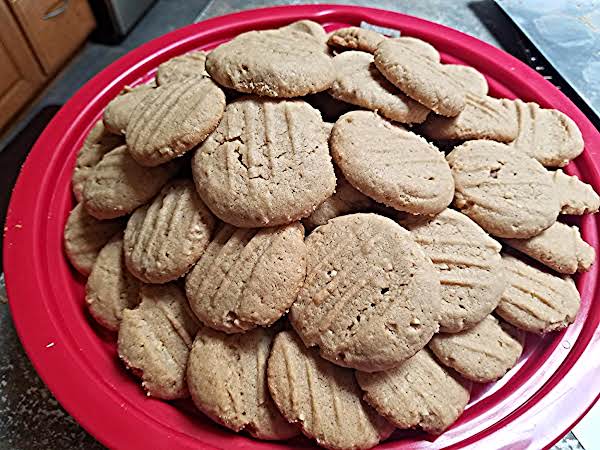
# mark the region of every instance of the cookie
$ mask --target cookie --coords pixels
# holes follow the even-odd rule
[[[187,81],[190,78],[207,77],[208,75],[205,69],[205,64],[207,56],[207,52],[201,51],[194,51],[174,57],[159,65],[156,75],[156,80],[158,85],[164,85],[172,83]]]
[[[309,215],[316,207],[333,194],[335,187],[335,177],[327,143],[328,137],[319,113],[306,102],[299,100],[280,100],[245,96],[228,105],[224,117],[217,129],[197,151],[192,162],[193,174],[197,189],[201,197],[214,214],[224,221],[239,227],[261,227],[287,224]]]
[[[520,341],[510,333],[510,329],[503,325],[494,316],[489,315],[473,328],[459,333],[449,334],[442,333],[434,336],[428,346],[440,361],[455,370],[468,380],[483,383],[492,382],[502,377],[516,364],[522,353],[523,347]]]
[[[361,392],[352,370],[340,367],[322,359],[314,349],[307,349],[299,338],[291,331],[285,331],[278,334],[275,338],[268,361],[268,385],[272,398],[283,415],[289,422],[299,424],[304,434],[310,438],[315,439],[318,445],[330,449],[367,449],[386,439],[393,432],[393,426],[380,416],[361,400]]]
[[[141,85],[134,87],[126,86],[123,91],[108,104],[103,114],[103,122],[106,129],[113,133],[124,135],[133,112],[137,106],[149,93],[153,91],[153,88],[147,85]]]
[[[510,145],[527,155],[536,159],[546,167],[562,167],[582,153],[584,147],[584,143],[582,135],[576,124],[570,118],[560,111],[551,109],[544,109],[535,103],[526,103],[520,100],[505,101],[511,103],[517,116],[518,134],[516,138]]]
[[[489,88],[487,81],[484,75],[473,67],[455,64],[444,64],[443,68],[447,75],[451,76],[461,87],[466,93],[470,93],[477,96],[487,96]]]
[[[454,192],[454,183],[451,172],[443,154],[434,146],[418,135],[386,120],[372,112],[362,111],[353,111],[342,116],[335,124],[330,138],[330,142],[333,159],[347,180],[357,189],[375,200],[398,210],[418,214],[435,214],[445,209],[452,200]]]
[[[403,220],[399,223],[407,228],[416,242],[421,246],[439,272],[441,287],[440,322],[440,330],[444,332],[456,332],[473,327],[482,320],[495,309],[506,286],[502,271],[500,252],[501,246],[473,221],[463,214],[449,208],[435,216]]]
[[[229,333],[240,333],[259,326],[269,326],[279,319],[290,307],[295,300],[306,274],[306,250],[303,228],[298,222],[275,228],[253,229],[238,229],[226,224],[217,232],[200,260],[186,278],[186,293],[192,309],[200,320],[209,327]]]
[[[327,43],[332,47],[339,50],[356,50],[369,53],[374,53],[378,44],[386,38],[386,37],[375,31],[353,26],[339,29],[330,34]]]
[[[84,142],[77,155],[74,171],[72,177],[72,186],[73,192],[77,201],[81,202],[83,198],[83,190],[88,177],[95,166],[102,158],[107,153],[119,146],[123,145],[124,141],[122,137],[111,133],[106,130],[102,121],[98,121],[94,126],[86,137]]]
[[[560,208],[557,192],[546,170],[539,162],[504,144],[484,140],[468,141],[457,147],[447,156],[454,177],[456,193],[453,204],[492,235],[505,238],[527,238],[537,235],[556,221]]]
[[[90,215],[80,203],[76,205],[69,215],[64,230],[64,246],[67,257],[75,269],[85,276],[89,275],[100,251],[104,246],[115,234],[123,229],[124,225],[124,221],[120,219],[107,220],[101,221]]]
[[[225,93],[209,78],[192,78],[176,83],[171,83],[157,87],[140,102],[132,114],[126,132],[126,139],[130,154],[139,164],[149,167],[157,166],[182,155],[204,141],[209,134],[216,128],[223,114],[225,106]]]
[[[423,58],[431,60],[431,61],[440,62],[441,58],[439,53],[432,45],[425,41],[417,38],[407,36],[403,36],[395,38],[388,39],[402,45],[405,47],[407,47],[417,53]]]
[[[443,65],[436,61],[422,57],[420,53],[410,46],[405,45],[394,40],[386,39],[379,43],[374,54],[375,65],[386,78],[408,96],[412,98],[440,115],[451,117],[458,115],[465,107],[465,94],[459,83],[444,71]]]
[[[502,100],[486,96],[481,96],[468,93],[465,96],[466,105],[463,111],[455,117],[447,117],[431,114],[423,124],[421,128],[422,133],[429,139],[442,140],[467,140],[488,139],[501,142],[509,142],[515,139],[518,132],[513,110]]]
[[[405,429],[419,427],[425,431],[434,434],[439,434],[455,422],[464,410],[470,398],[470,386],[437,362],[428,349],[424,348],[396,368],[387,371],[372,373],[356,372],[356,379],[364,393],[364,398],[381,415],[398,428]]]
[[[375,203],[372,199],[366,196],[356,189],[340,174],[336,174],[337,180],[336,190],[334,194],[317,207],[313,213],[302,221],[307,231],[311,231],[318,226],[326,224],[330,219],[347,214],[366,211],[372,207]]]
[[[164,187],[160,193],[151,203],[136,210],[129,219],[124,236],[124,246],[125,262],[130,272],[139,279],[148,283],[163,283],[175,280],[188,272],[200,257],[209,243],[215,226],[215,219],[197,195],[192,180],[181,179],[173,181]]]
[[[136,307],[139,302],[139,281],[129,273],[125,266],[123,258],[123,236],[121,232],[112,238],[100,251],[87,282],[86,287],[85,301],[89,311],[96,321],[109,330],[118,332],[124,309],[130,309]]]
[[[308,347],[318,346],[323,357],[337,364],[369,372],[389,369],[395,367],[421,349],[438,329],[440,294],[439,276],[432,263],[407,231],[390,219],[373,214],[353,214],[336,218],[312,232],[305,240],[308,252],[306,280],[289,314],[290,322]]]
[[[286,30],[304,33],[312,36],[315,40],[321,44],[322,49],[325,53],[329,55],[329,48],[327,44],[327,34],[323,27],[319,23],[309,20],[301,20],[292,23],[279,29],[280,31],[285,32]]]
[[[591,185],[583,182],[575,176],[566,175],[560,168],[554,172],[550,172],[554,184],[558,193],[561,207],[561,214],[580,215],[597,212],[600,207],[600,198]]]
[[[255,437],[261,439],[275,440],[288,439],[300,433],[298,428],[285,420],[271,399],[267,383],[267,361],[275,332],[271,329],[257,329],[242,335],[228,335],[204,327],[198,332],[191,350],[187,368],[187,381],[193,402],[208,417],[224,426],[237,432],[245,430]]]
[[[326,90],[330,87],[334,79],[335,73],[331,59],[324,51],[323,43],[315,39],[307,39],[307,32],[286,28],[277,30],[252,31],[240,34],[229,42],[220,45],[207,56],[206,68],[211,77],[221,85],[241,92],[273,97],[297,97]]]
[[[176,174],[180,167],[180,161],[175,161],[153,168],[145,168],[136,163],[130,155],[125,145],[108,152],[93,169],[89,175],[84,186],[83,195],[83,203],[87,212],[98,219],[109,219],[126,215],[130,213],[153,198],[168,181]]]
[[[389,119],[404,123],[422,123],[431,111],[402,93],[381,74],[373,62],[373,56],[367,53],[358,51],[349,51],[336,55],[333,60],[336,71],[336,79],[328,92],[335,98],[364,108],[376,111]]]
[[[556,271],[565,274],[571,274],[589,270],[595,259],[595,249],[582,239],[579,229],[575,226],[569,226],[560,222],[556,222],[538,235],[528,239],[504,239],[505,243]]]
[[[142,386],[149,396],[167,400],[183,398],[189,395],[185,378],[187,362],[194,338],[200,326],[188,306],[183,290],[173,283],[157,286],[145,285],[140,288],[140,303],[137,308],[124,310],[118,336],[118,353],[125,366],[142,379]]]
[[[575,284],[569,276],[557,276],[543,271],[509,255],[503,255],[503,265],[509,286],[503,294],[496,311],[504,320],[516,327],[533,333],[540,334],[565,328],[574,321],[580,305],[580,296]]]

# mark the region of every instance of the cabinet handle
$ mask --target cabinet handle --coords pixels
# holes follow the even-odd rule
[[[48,20],[58,16],[62,14],[67,10],[69,2],[69,0],[61,0],[59,5],[55,8],[49,11],[43,16],[42,17],[43,20]]]

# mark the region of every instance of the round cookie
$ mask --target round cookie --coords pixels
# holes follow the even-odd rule
[[[224,221],[239,227],[262,227],[286,224],[307,216],[335,191],[335,176],[329,153],[328,136],[319,113],[306,102],[299,100],[279,100],[246,96],[228,105],[223,119],[215,131],[196,152],[192,162],[193,175],[198,193],[214,214]]]
[[[518,131],[514,113],[508,102],[487,96],[480,96],[469,93],[465,94],[466,105],[463,111],[455,117],[445,117],[431,114],[420,128],[422,132],[428,139],[443,140],[466,140],[487,139],[502,142],[509,142],[515,139]]]
[[[172,83],[185,81],[190,78],[203,77],[209,76],[205,69],[205,65],[207,53],[203,51],[193,51],[185,54],[174,57],[159,65],[156,75],[156,81],[159,86]]]
[[[245,430],[258,439],[279,440],[288,439],[299,434],[298,428],[285,420],[271,399],[267,383],[267,361],[275,332],[273,329],[257,329],[242,335],[228,335],[203,327],[196,336],[190,354],[187,369],[187,382],[193,402],[201,411],[213,420],[237,432]]]
[[[103,114],[103,122],[106,129],[113,133],[124,135],[133,112],[142,99],[154,89],[150,86],[144,85],[134,87],[126,86],[119,95],[109,102]]]
[[[118,353],[125,366],[142,379],[142,386],[149,396],[169,400],[187,397],[189,393],[185,379],[187,362],[194,337],[199,329],[199,325],[189,307],[183,291],[177,284],[170,283],[162,285],[143,285],[140,290],[140,303],[137,308],[124,310],[118,336]]]
[[[84,207],[80,203],[71,211],[67,220],[64,231],[64,246],[67,257],[73,266],[82,274],[86,276],[89,275],[100,251],[104,246],[115,234],[123,229],[124,225],[124,221],[120,219],[107,220],[101,221],[88,214]]]
[[[452,200],[454,192],[454,183],[450,169],[441,152],[434,146],[418,135],[386,120],[372,112],[362,111],[353,111],[342,116],[335,124],[330,138],[330,142],[333,159],[345,177],[355,188],[377,201],[401,211],[405,211],[414,214],[435,214],[445,209]]]
[[[538,160],[543,165],[549,167],[562,167],[582,153],[584,148],[583,136],[574,121],[560,111],[551,109],[544,109],[535,103],[526,103],[520,100],[516,100],[511,102],[516,114],[518,125],[518,134],[516,138],[510,145],[519,151]]]
[[[421,246],[439,272],[441,287],[440,322],[440,330],[444,332],[456,332],[473,327],[493,311],[496,307],[507,284],[504,278],[500,253],[502,247],[474,222],[465,215],[451,209],[447,209],[434,217],[414,218],[399,222],[410,231],[415,241]]]
[[[566,174],[560,169],[550,173],[553,183],[559,195],[560,209],[560,214],[575,215],[591,214],[597,212],[600,207],[600,197],[591,185],[583,182],[576,176],[570,176]]]
[[[527,255],[559,273],[568,274],[589,270],[595,259],[595,249],[582,239],[579,229],[575,226],[570,226],[560,222],[556,222],[540,234],[528,239],[505,239],[504,243]]]
[[[404,123],[420,123],[425,120],[430,110],[403,94],[382,75],[373,63],[373,56],[367,53],[358,51],[348,51],[337,55],[333,59],[336,72],[336,78],[329,92],[334,98],[368,109],[378,112],[389,119]]]
[[[428,59],[435,62],[440,62],[441,57],[438,51],[432,45],[427,42],[417,38],[406,36],[402,36],[397,38],[391,38],[390,40],[403,45],[405,47],[407,47],[417,53],[423,58]]]
[[[151,203],[136,210],[129,219],[124,236],[124,246],[125,262],[130,272],[139,279],[148,283],[163,283],[174,280],[187,273],[200,257],[209,243],[215,224],[215,219],[198,196],[191,180],[182,179],[173,181],[164,187],[160,193]]]
[[[557,276],[543,271],[509,255],[503,255],[502,260],[507,280],[509,285],[503,294],[496,311],[504,320],[516,327],[526,331],[538,334],[564,329],[574,321],[580,306],[580,295],[572,278],[567,276]]]
[[[445,64],[442,69],[449,75],[462,87],[465,92],[478,96],[485,96],[488,94],[489,88],[487,81],[484,75],[473,67],[455,64]]]
[[[456,193],[453,204],[489,233],[498,237],[509,238],[528,238],[538,234],[555,222],[559,212],[559,199],[551,178],[545,168],[537,161],[501,143],[483,140],[468,142],[455,148],[447,157],[454,177]]]
[[[393,431],[393,426],[380,416],[361,400],[361,393],[352,370],[342,368],[322,359],[314,349],[307,349],[299,338],[291,331],[285,331],[278,334],[275,338],[268,361],[268,385],[272,397],[284,417],[291,423],[298,423],[306,436],[316,440],[319,445],[329,449],[367,449],[386,439]]]
[[[100,251],[87,282],[85,299],[89,311],[96,321],[106,328],[112,331],[118,331],[124,309],[133,308],[139,304],[139,281],[129,273],[125,266],[123,258],[123,236],[120,232],[112,238]]]
[[[83,190],[87,179],[95,166],[102,158],[107,153],[119,146],[123,145],[124,141],[122,137],[111,133],[106,130],[102,121],[98,121],[94,126],[86,137],[82,146],[77,154],[75,168],[72,177],[72,184],[73,192],[77,201],[81,202],[83,198]]]
[[[207,56],[206,68],[211,77],[221,85],[242,92],[272,97],[297,97],[326,90],[332,85],[335,74],[331,58],[324,52],[323,43],[316,39],[307,39],[307,32],[285,28],[276,30],[250,31],[239,35],[230,41],[219,46]]]
[[[363,212],[371,208],[375,203],[372,199],[366,196],[356,189],[340,174],[336,172],[337,181],[336,190],[334,194],[319,205],[311,215],[302,221],[307,231],[311,231],[318,226],[326,224],[331,219],[340,216],[352,213]]]
[[[352,26],[339,29],[330,34],[327,43],[332,47],[339,50],[356,50],[369,53],[374,53],[379,43],[386,38],[379,33],[372,30]]]
[[[459,333],[449,334],[441,333],[433,337],[429,344],[430,348],[442,363],[454,369],[467,379],[477,382],[484,383],[495,381],[503,376],[516,364],[522,353],[523,347],[520,341],[510,333],[510,329],[504,324],[500,324],[494,316],[490,315],[471,329]]]
[[[132,114],[126,132],[126,139],[130,154],[141,165],[151,167],[157,166],[182,155],[204,141],[209,134],[217,127],[225,108],[225,93],[209,78],[192,78],[181,82],[168,84],[157,87],[140,102]]]
[[[470,386],[437,362],[425,347],[395,369],[374,373],[356,372],[356,379],[364,393],[364,399],[392,424],[401,429],[405,429],[419,427],[429,433],[440,434],[458,419],[464,410],[470,399]]]
[[[423,348],[438,328],[440,297],[439,275],[431,262],[405,229],[390,219],[373,214],[353,214],[336,218],[312,232],[306,239],[308,254],[306,280],[290,312],[289,318],[294,328],[308,347],[318,346],[323,357],[339,365],[370,372],[393,368]]]
[[[186,278],[186,294],[191,307],[198,318],[209,327],[229,333],[240,333],[259,326],[270,326],[287,311],[295,300],[306,274],[306,250],[303,228],[298,222],[275,228],[253,229],[238,229],[226,224],[218,231],[201,258]]]
[[[412,47],[391,39],[386,39],[379,43],[375,52],[374,62],[382,74],[393,84],[407,95],[440,115],[451,117],[458,115],[465,107],[464,91],[458,82],[445,72],[442,64],[434,60],[425,58]]]
[[[168,181],[176,174],[180,167],[180,161],[175,161],[153,168],[146,168],[139,165],[130,156],[126,146],[121,146],[107,153],[93,169],[89,175],[84,186],[83,195],[83,203],[88,213],[99,219],[109,219],[126,215],[130,213],[153,198]]]

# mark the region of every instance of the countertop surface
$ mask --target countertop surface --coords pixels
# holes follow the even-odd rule
[[[59,405],[37,375],[21,346],[13,326],[3,287],[3,279],[0,281],[0,449],[97,449],[104,448],[81,428]],[[37,112],[50,105],[63,104],[75,91],[95,74],[111,62],[142,43],[188,23],[244,9],[282,4],[316,3],[312,2],[249,0],[214,0],[208,1],[159,0],[122,44],[112,47],[91,43],[86,44],[36,102],[22,117],[22,123],[26,124]],[[502,42],[502,36],[513,30],[505,16],[492,1],[444,0],[346,1],[330,1],[326,3],[343,3],[377,7],[414,15],[458,29],[497,46]],[[565,449],[582,449],[570,433],[556,448]],[[18,125],[13,131],[13,136],[21,129]],[[5,147],[0,140],[0,148]],[[10,134],[3,141],[10,139]]]

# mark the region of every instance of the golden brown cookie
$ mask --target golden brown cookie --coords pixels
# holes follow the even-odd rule
[[[275,333],[273,329],[257,329],[242,335],[229,335],[205,328],[198,331],[191,350],[187,368],[187,381],[193,402],[201,411],[213,420],[235,431],[247,430],[252,436],[260,439],[277,440],[288,439],[300,433],[298,428],[284,419],[271,398],[267,382],[267,362]]]
[[[434,146],[418,135],[386,120],[372,112],[362,111],[353,111],[342,116],[335,124],[330,139],[331,150],[334,161],[345,177],[355,188],[377,201],[401,211],[405,211],[414,214],[435,214],[446,208],[452,200],[454,192],[454,183],[450,169],[441,152]]]
[[[423,122],[431,110],[405,95],[386,79],[379,71],[373,62],[373,56],[367,53],[358,51],[349,51],[336,55],[333,60],[336,71],[336,79],[328,92],[335,98],[358,106],[378,112],[389,119],[408,124]]]
[[[504,239],[505,243],[556,271],[565,274],[571,274],[589,270],[595,259],[595,249],[582,239],[579,229],[575,226],[569,226],[560,222],[556,222],[538,235],[528,239]]]
[[[240,333],[259,326],[270,326],[287,311],[295,300],[306,274],[306,247],[304,243],[304,231],[302,225],[297,222],[288,225],[274,228],[254,229],[239,229],[225,224],[216,234],[201,258],[186,279],[186,293],[192,309],[200,320],[209,327],[229,333]]]
[[[506,286],[500,256],[501,245],[493,239],[480,227],[466,215],[449,208],[434,217],[417,217],[400,220],[400,224],[406,227],[431,260],[439,273],[441,286],[440,323],[440,330],[444,332],[456,332],[473,327],[482,320],[495,309]]]
[[[335,187],[335,177],[327,143],[328,136],[319,113],[306,102],[299,100],[282,100],[245,96],[229,104],[222,121],[215,131],[197,151],[192,162],[193,175],[198,193],[214,214],[224,221],[239,227],[261,227],[287,224],[309,215],[321,203],[333,194]]]
[[[291,423],[298,423],[306,436],[316,440],[317,444],[328,449],[367,449],[386,439],[393,432],[393,426],[380,416],[361,400],[361,392],[352,370],[340,367],[322,359],[314,349],[307,349],[299,338],[291,331],[285,331],[278,334],[275,338],[268,361],[268,383],[271,396],[284,417]]]
[[[153,198],[168,181],[176,174],[180,167],[180,161],[173,161],[158,167],[146,168],[138,165],[129,154],[125,145],[108,152],[93,169],[89,175],[84,186],[83,195],[83,203],[88,213],[99,219],[108,219],[127,215]]]
[[[561,214],[580,215],[597,212],[600,207],[600,198],[591,185],[583,182],[576,176],[570,176],[566,174],[560,169],[550,173],[554,184],[558,193],[561,207]]]
[[[159,65],[156,75],[156,80],[158,85],[163,85],[171,83],[185,81],[190,78],[207,77],[208,75],[205,69],[205,64],[207,56],[206,52],[200,50],[190,52],[174,57]]]
[[[160,285],[143,285],[140,290],[140,303],[137,308],[124,310],[118,336],[118,353],[125,366],[142,379],[142,386],[149,396],[167,400],[187,397],[189,393],[185,379],[188,356],[195,336],[199,328],[199,324],[189,308],[184,293],[176,283]]]
[[[575,123],[570,118],[560,111],[551,109],[544,109],[535,103],[526,103],[520,100],[504,101],[511,103],[517,117],[518,127],[518,134],[516,138],[510,145],[527,155],[536,159],[546,167],[562,167],[583,152],[584,142],[580,131]]]
[[[431,262],[405,229],[390,219],[373,214],[353,214],[336,218],[312,232],[306,239],[308,254],[306,280],[290,312],[290,321],[306,345],[319,347],[322,356],[336,364],[369,372],[384,370],[395,367],[421,349],[438,329],[440,294],[439,276]]]
[[[96,321],[106,328],[112,331],[118,331],[124,309],[134,308],[139,302],[139,281],[129,273],[125,266],[123,256],[123,236],[121,232],[112,238],[100,251],[87,282],[85,299],[89,311]]]
[[[454,178],[456,191],[454,205],[476,222],[485,230],[495,236],[507,238],[527,238],[537,235],[555,222],[559,212],[559,199],[553,183],[545,168],[537,161],[519,152],[504,144],[484,140],[468,141],[455,149],[447,156]]]
[[[509,255],[503,255],[503,265],[509,286],[503,294],[496,311],[503,319],[516,327],[533,333],[540,334],[563,329],[574,321],[580,305],[580,296],[575,284],[569,276],[557,276],[543,271]]]
[[[151,167],[157,166],[182,155],[204,141],[209,134],[217,127],[225,109],[225,94],[210,78],[193,78],[180,82],[159,86],[141,100],[132,114],[126,132],[126,140],[130,154],[141,165]]]
[[[356,189],[340,174],[336,172],[337,183],[335,193],[318,206],[313,213],[302,221],[307,231],[311,231],[318,226],[326,224],[331,219],[343,215],[360,212],[364,212],[371,208],[375,203],[372,199],[366,196]]]
[[[412,47],[391,39],[386,39],[379,43],[375,52],[375,64],[382,74],[393,84],[407,95],[440,115],[451,117],[458,115],[465,107],[465,94],[460,84],[444,71],[443,65],[436,61],[424,57]]]
[[[119,95],[109,102],[103,114],[103,122],[106,129],[113,133],[124,135],[133,112],[137,106],[143,99],[147,95],[154,89],[146,84],[133,87],[126,86]]]
[[[297,97],[326,90],[330,87],[334,79],[335,73],[331,59],[324,51],[323,43],[316,39],[307,39],[307,32],[283,27],[283,29],[254,31],[242,33],[230,41],[219,46],[207,56],[206,68],[211,77],[221,85],[241,92],[273,97]]]
[[[523,347],[520,341],[512,334],[512,330],[493,316],[489,315],[477,325],[470,329],[459,333],[449,334],[442,333],[434,336],[429,344],[430,348],[442,363],[454,369],[467,379],[477,382],[484,383],[495,381],[503,376],[516,364],[522,353]]]
[[[455,64],[445,64],[443,67],[444,71],[454,79],[462,88],[466,92],[478,96],[487,96],[489,88],[487,81],[484,75],[473,67]]]
[[[64,230],[64,246],[66,255],[73,266],[82,274],[86,276],[89,275],[100,251],[109,240],[124,227],[124,221],[120,219],[107,220],[101,221],[88,214],[81,203],[76,205],[69,215]]]
[[[465,97],[466,105],[463,111],[455,117],[447,117],[431,114],[423,124],[421,128],[422,133],[429,139],[442,140],[465,140],[488,139],[501,142],[511,142],[517,135],[517,125],[512,108],[502,100],[486,96],[475,95],[467,91]]]
[[[72,177],[72,184],[73,192],[78,202],[82,201],[84,185],[92,170],[105,154],[119,146],[124,144],[123,138],[107,131],[104,126],[102,121],[98,121],[94,126],[86,137],[82,146],[77,155],[75,167]]]
[[[130,272],[139,279],[148,283],[163,283],[177,279],[187,273],[200,257],[209,243],[215,226],[215,218],[198,197],[192,181],[187,179],[174,180],[164,187],[160,193],[151,203],[136,210],[128,221],[124,237],[125,262]]]
[[[424,348],[396,368],[390,370],[374,373],[356,372],[356,378],[364,394],[364,399],[380,414],[396,427],[403,429],[419,427],[429,433],[438,434],[442,432],[457,420],[464,410],[470,398],[470,384],[462,380],[437,362],[428,349]]]

